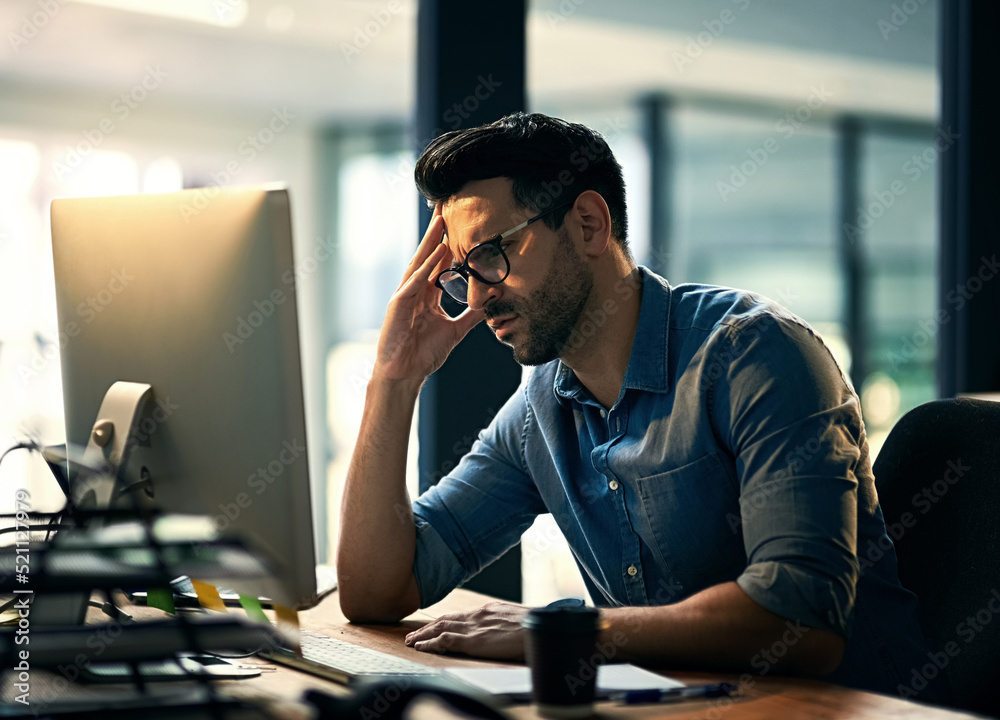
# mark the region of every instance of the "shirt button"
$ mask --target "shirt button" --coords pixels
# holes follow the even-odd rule
[[[602,407],[599,412],[602,419],[606,417],[607,413],[606,412]]]
[[[635,576],[638,572],[637,568],[633,565],[630,565],[627,570],[628,574],[631,576]]]
[[[612,491],[616,491],[618,489],[619,485],[618,481],[616,480],[611,480],[609,484],[609,486]]]

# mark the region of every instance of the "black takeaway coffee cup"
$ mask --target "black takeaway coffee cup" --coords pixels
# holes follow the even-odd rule
[[[592,715],[596,682],[597,668],[587,666],[593,656],[600,626],[598,611],[594,607],[558,605],[532,609],[521,624],[527,631],[525,642],[526,658],[531,671],[533,700],[542,716],[552,718],[582,718]]]

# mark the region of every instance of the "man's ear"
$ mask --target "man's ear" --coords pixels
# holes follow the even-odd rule
[[[576,212],[583,234],[584,250],[587,255],[594,257],[600,256],[607,250],[611,241],[611,228],[610,213],[606,202],[600,194],[593,190],[586,190],[577,197],[572,212]]]

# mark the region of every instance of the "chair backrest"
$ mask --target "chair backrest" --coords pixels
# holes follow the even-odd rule
[[[927,662],[945,665],[956,707],[1000,716],[1000,402],[960,398],[926,403],[904,415],[889,434],[874,464],[875,482],[887,529],[896,545],[901,583],[917,595],[921,605],[921,624],[934,654]]]

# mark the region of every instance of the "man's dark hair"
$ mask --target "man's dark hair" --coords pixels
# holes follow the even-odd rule
[[[453,197],[472,181],[503,177],[511,179],[513,199],[517,205],[536,213],[575,199],[584,190],[594,190],[602,196],[609,207],[612,235],[627,251],[627,225],[625,187],[621,167],[601,135],[585,126],[545,115],[519,112],[504,117],[490,124],[446,133],[436,138],[424,149],[416,163],[415,180],[419,191],[429,202],[436,203]],[[562,225],[567,209],[554,212],[542,220],[554,231]]]

